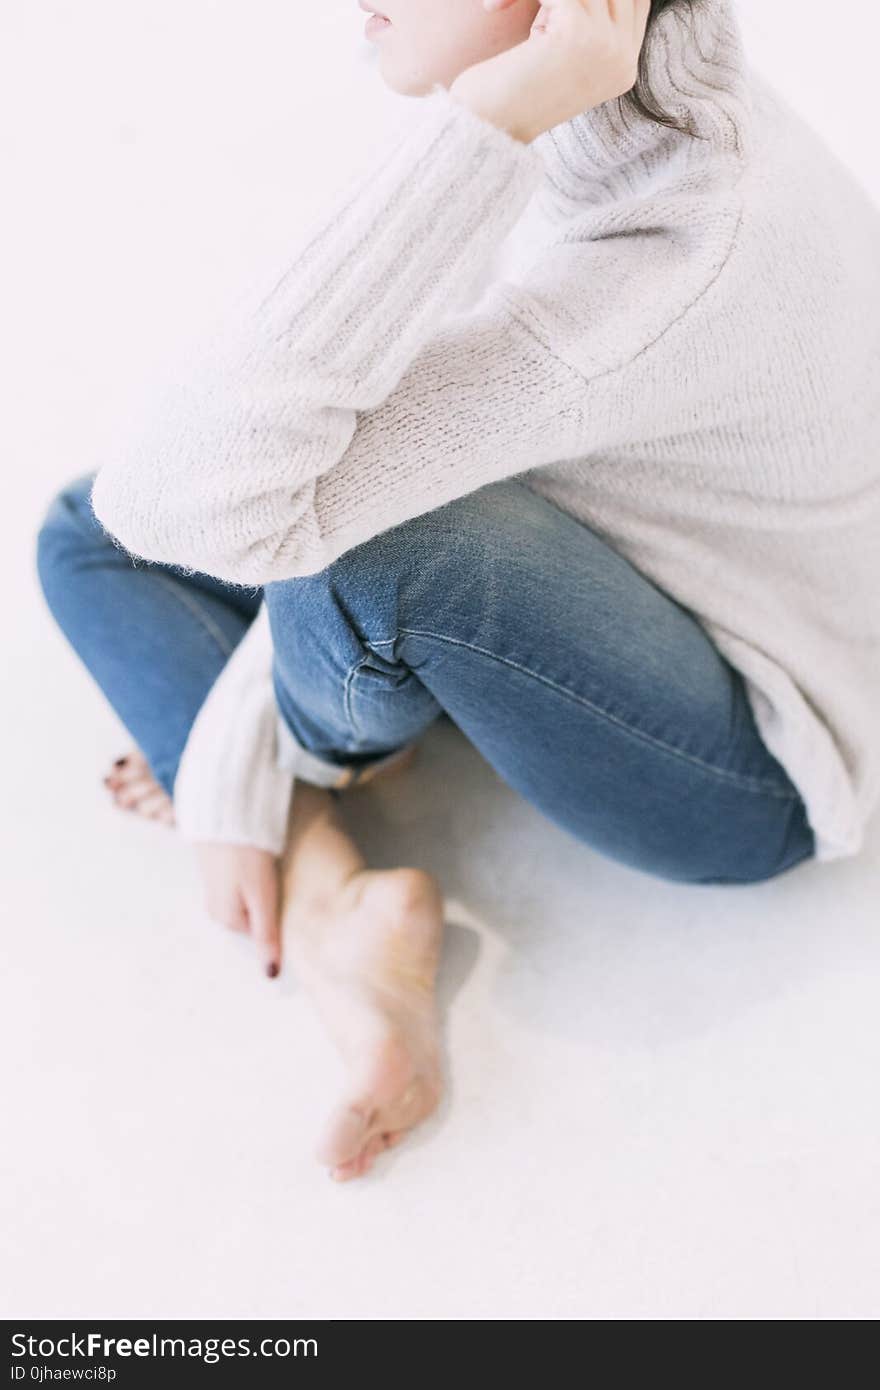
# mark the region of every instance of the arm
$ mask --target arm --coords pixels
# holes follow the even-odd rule
[[[433,372],[444,351],[457,353],[459,370],[492,371],[487,352],[508,329],[521,341],[529,336],[510,312],[503,294],[495,296],[480,319],[435,338],[442,321],[469,291],[538,185],[543,167],[538,154],[436,87],[403,137],[317,227],[261,301],[213,342],[162,395],[134,440],[97,472],[91,500],[98,519],[129,551],[144,558],[185,565],[233,582],[256,584],[316,572],[339,553],[336,540],[368,493],[373,534],[395,523],[382,497],[402,462],[384,431],[385,420],[408,458],[417,453],[408,514],[430,509],[488,479],[472,463],[450,484],[448,456],[438,448],[452,399],[448,394],[431,413],[438,426],[431,440],[400,436],[400,422],[409,407],[419,416],[429,410]],[[334,474],[342,463],[360,470],[357,494],[342,500]],[[462,423],[472,418],[485,382],[461,380],[467,398]],[[372,422],[370,457],[356,439],[361,413]],[[495,405],[501,392],[519,385],[498,373]],[[463,361],[459,348],[476,333],[479,340]],[[519,343],[511,343],[504,356],[508,364]]]

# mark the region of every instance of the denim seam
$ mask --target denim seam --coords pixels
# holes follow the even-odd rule
[[[356,737],[362,738],[363,734],[354,711],[353,696],[353,688],[354,682],[360,670],[369,660],[369,652],[367,652],[355,663],[349,669],[345,678],[343,694],[343,704],[346,717]]]
[[[370,647],[391,646],[402,635],[427,637],[451,645],[466,648],[519,671],[553,689],[558,693],[589,709],[601,717],[619,726],[633,736],[649,742],[668,754],[694,764],[711,774],[749,791],[772,795],[784,800],[797,801],[800,792],[786,790],[761,779],[715,767],[697,756],[685,752],[639,729],[596,705],[585,697],[515,661],[468,642],[430,631],[401,628],[395,637],[370,641]],[[352,676],[367,658],[363,658],[348,675]]]

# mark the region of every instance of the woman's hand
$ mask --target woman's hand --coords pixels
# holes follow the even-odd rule
[[[630,90],[638,75],[638,61],[647,26],[651,0],[544,0],[526,41],[466,69],[450,84],[450,93],[483,117],[526,144],[554,126]],[[483,0],[484,9],[496,12],[506,9],[517,0]]]
[[[272,978],[279,973],[281,964],[280,893],[279,861],[272,853],[249,845],[202,841],[195,846],[203,883],[206,907],[210,916],[232,930],[248,933],[253,937],[267,974]]]

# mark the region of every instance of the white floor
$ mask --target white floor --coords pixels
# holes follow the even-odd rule
[[[585,1319],[869,1319],[880,1313],[879,824],[859,860],[802,867],[764,886],[687,888],[658,882],[600,859],[548,824],[504,787],[449,726],[437,726],[406,780],[348,794],[352,821],[376,862],[420,862],[439,873],[448,893],[448,936],[443,978],[450,1092],[439,1116],[361,1182],[338,1187],[311,1158],[311,1143],[342,1073],[294,981],[266,982],[244,943],[204,917],[190,855],[170,833],[111,811],[99,775],[128,740],[47,617],[33,574],[33,536],[48,495],[65,479],[90,468],[171,334],[186,333],[248,262],[283,245],[284,233],[398,113],[395,101],[377,100],[356,14],[336,0],[307,23],[280,0],[240,5],[94,2],[88,7],[8,5],[0,23],[19,140],[1,155],[21,216],[4,229],[3,294],[15,331],[2,339],[7,594],[2,727],[5,963],[0,991],[5,1139],[0,1155],[0,1314],[9,1317],[249,1317]],[[852,137],[870,115],[869,46],[817,30],[825,6],[778,0],[771,19],[756,2],[742,5],[757,55],[876,192],[880,178],[869,140]],[[357,149],[341,144],[363,102]]]

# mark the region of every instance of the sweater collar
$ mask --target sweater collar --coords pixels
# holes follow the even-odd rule
[[[742,37],[732,0],[691,0],[691,4],[675,5],[659,14],[646,40],[643,58],[654,97],[663,110],[691,125],[701,140],[647,119],[617,100],[605,102],[541,134],[532,144],[544,161],[545,173],[541,194],[546,210],[564,215],[582,207],[610,202],[663,179],[665,170],[691,170],[696,162],[717,161],[720,155],[740,164],[749,150],[753,131],[749,77]]]

